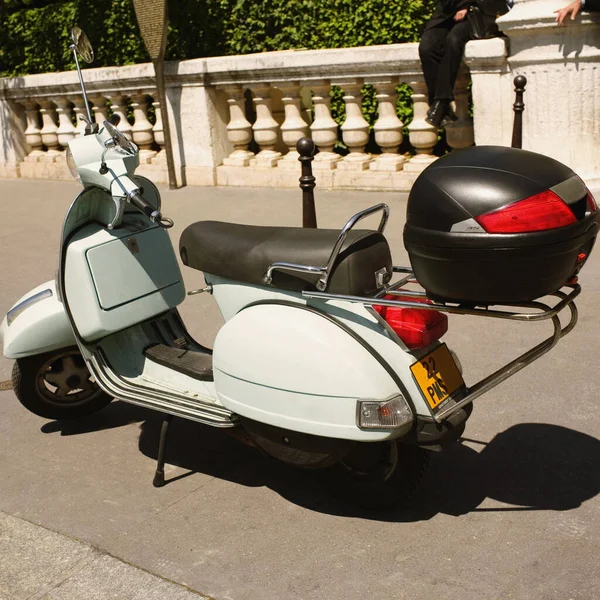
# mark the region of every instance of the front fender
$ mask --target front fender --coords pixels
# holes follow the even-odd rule
[[[75,338],[62,303],[58,299],[54,280],[50,281],[35,288],[22,297],[11,309],[15,309],[38,294],[48,289],[52,294],[27,306],[9,323],[6,315],[0,327],[0,331],[3,341],[3,353],[6,358],[15,359],[38,354],[65,347],[76,345]]]

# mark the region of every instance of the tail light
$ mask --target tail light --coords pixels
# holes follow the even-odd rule
[[[565,202],[556,194],[550,190],[547,190],[518,202],[509,205],[497,210],[475,217],[476,221],[489,233],[517,233],[549,230],[574,224],[577,220],[574,214]]]
[[[444,335],[448,329],[448,320],[446,315],[434,310],[420,309],[377,305],[373,307],[400,338],[409,349],[427,347]],[[384,300],[400,300],[427,303],[431,302],[426,299],[419,299],[390,295],[385,295]]]

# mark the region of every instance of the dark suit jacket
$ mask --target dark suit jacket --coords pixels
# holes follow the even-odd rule
[[[462,9],[468,8],[469,5],[474,4],[474,0],[439,0],[430,20],[426,23],[425,30],[426,30],[439,25],[445,21],[452,18],[456,13],[458,11]],[[600,2],[600,0],[586,0],[586,11],[587,9],[587,2]]]
[[[600,12],[600,0],[585,0],[585,5],[583,9],[584,11],[593,12]]]

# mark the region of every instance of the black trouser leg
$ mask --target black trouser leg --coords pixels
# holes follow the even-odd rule
[[[453,91],[462,60],[465,46],[470,39],[470,32],[468,23],[466,19],[453,25],[446,36],[444,49],[442,58],[439,66],[437,79],[435,85],[434,100],[454,100]]]
[[[428,100],[430,107],[433,102],[441,63],[444,54],[445,42],[449,32],[449,28],[442,25],[425,30],[421,39],[419,46],[419,54],[422,66],[424,77],[428,92]]]

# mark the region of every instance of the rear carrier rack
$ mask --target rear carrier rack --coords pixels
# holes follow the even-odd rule
[[[265,275],[265,283],[271,283],[273,270],[283,270],[313,273],[319,273],[321,277],[317,284],[318,291],[305,290],[301,293],[304,298],[326,301],[340,301],[357,303],[371,307],[396,307],[488,318],[533,322],[551,320],[553,327],[552,335],[504,366],[467,389],[454,404],[433,415],[434,422],[441,423],[483,394],[507,379],[551,350],[561,338],[573,330],[577,322],[578,312],[574,301],[581,291],[581,286],[574,280],[561,288],[537,300],[522,302],[503,302],[499,304],[446,302],[429,298],[424,291],[404,288],[409,285],[418,283],[411,268],[394,266],[393,273],[402,275],[400,279],[387,285],[381,279],[379,292],[370,297],[356,296],[330,293],[326,291],[328,279],[347,234],[359,220],[380,211],[384,213],[378,231],[383,232],[389,212],[387,205],[381,204],[354,215],[342,229],[327,265],[322,267],[284,263],[273,263]],[[570,315],[569,323],[563,326],[558,315],[568,307]],[[557,302],[546,301],[553,297]]]

